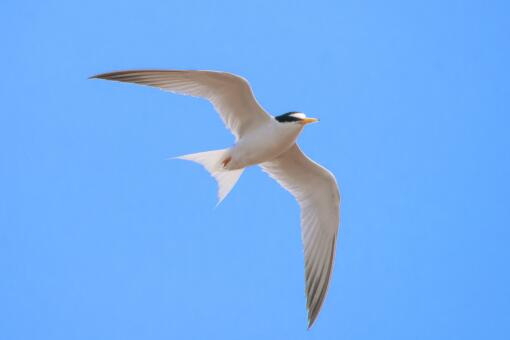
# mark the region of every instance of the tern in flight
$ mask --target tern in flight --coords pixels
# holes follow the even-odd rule
[[[339,222],[340,204],[340,196],[335,177],[332,173],[309,158],[302,152],[296,142],[305,125],[318,121],[314,118],[309,118],[302,112],[290,112],[274,117],[267,113],[259,104],[255,98],[248,82],[244,78],[230,73],[212,71],[156,70],[132,70],[101,74],[90,77],[150,86],[178,94],[205,98],[210,101],[236,139],[235,145],[229,148],[186,155],[177,158],[188,160],[201,164],[216,180],[219,188],[218,194],[220,203],[232,189],[247,166],[258,165],[296,198],[301,208],[301,235],[304,246],[306,294],[309,328],[313,325],[324,301],[332,273]]]

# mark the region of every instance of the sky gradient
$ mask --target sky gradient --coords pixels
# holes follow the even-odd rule
[[[510,6],[504,1],[278,1],[247,3],[228,1],[3,1],[0,12],[1,46],[0,183],[0,339],[106,339],[394,339],[508,339],[510,332],[510,208],[509,66]],[[328,296],[314,328],[307,332],[299,209],[293,198],[256,167],[247,170],[226,200],[216,209],[216,183],[202,168],[189,162],[168,160],[172,156],[227,147],[234,141],[208,102],[133,85],[86,79],[96,73],[135,68],[206,69],[234,72],[248,78],[261,105],[275,116],[295,109],[322,120],[307,127],[298,142],[306,154],[335,173],[342,193],[341,221],[334,272]]]

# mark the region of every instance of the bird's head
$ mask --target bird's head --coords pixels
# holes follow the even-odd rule
[[[303,125],[319,121],[319,119],[313,118],[308,118],[304,113],[295,111],[292,111],[275,117],[276,120],[280,123],[297,123]]]

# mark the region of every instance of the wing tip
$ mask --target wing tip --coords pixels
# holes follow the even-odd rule
[[[311,318],[311,317],[309,314],[307,325],[307,330],[311,330],[311,329],[315,323],[316,319],[316,316],[315,318]]]
[[[112,76],[118,72],[113,72],[111,73],[104,73],[93,75],[88,77],[88,79],[110,79],[114,78]]]
[[[131,71],[116,71],[114,72],[102,73],[90,76],[88,79],[105,79],[109,80],[117,78],[116,77]]]
[[[334,260],[336,249],[336,241],[337,235],[335,234],[332,240],[331,248],[331,252],[329,258],[329,262],[326,269],[326,277],[324,283],[321,287],[317,286],[320,290],[318,293],[318,300],[315,301],[315,291],[310,297],[307,293],[307,301],[308,323],[308,331],[313,326],[318,317],[326,299],[334,265]]]
[[[308,316],[307,321],[307,329],[309,330],[315,325],[316,321],[318,318],[319,313],[321,309],[321,303],[317,304],[319,305],[313,306],[307,306],[307,312]]]
[[[169,73],[188,72],[186,71],[178,70],[156,69],[133,69],[131,70],[125,70],[115,71],[97,74],[89,77],[88,79],[100,79],[117,80],[117,78],[123,78],[127,76],[131,76],[135,74],[138,75],[142,74],[161,73]]]

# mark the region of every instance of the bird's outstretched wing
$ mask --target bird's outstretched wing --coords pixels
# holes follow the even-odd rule
[[[308,327],[312,326],[317,317],[326,295],[333,267],[339,220],[340,198],[337,184],[334,176],[329,171],[310,159],[294,144],[290,149],[272,161],[261,163],[261,167],[265,171],[296,198],[301,208],[301,216],[302,240],[304,244],[305,262],[305,272],[308,320]]]
[[[128,70],[101,74],[91,77],[116,81],[133,83],[156,87],[178,94],[202,97],[210,101],[218,112],[226,125],[238,139],[242,137],[244,133],[270,119],[270,117],[258,103],[253,94],[249,84],[244,78],[230,73],[211,71],[152,70]]]

